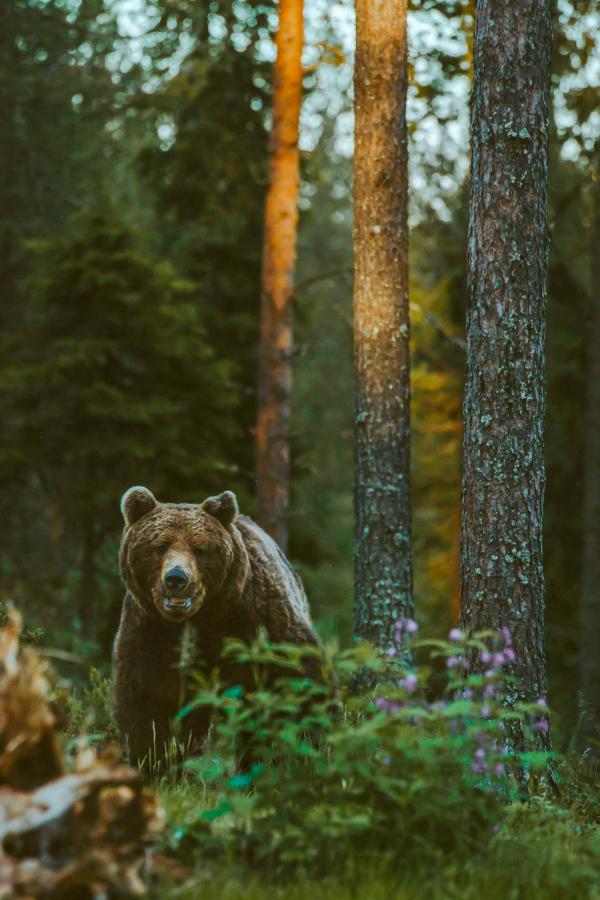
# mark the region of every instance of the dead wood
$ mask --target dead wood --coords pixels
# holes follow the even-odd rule
[[[51,673],[46,662],[32,649],[19,646],[20,617],[11,611],[6,627],[0,633],[0,898],[53,898],[63,900],[133,897],[143,895],[153,861],[149,847],[163,826],[163,814],[154,795],[142,783],[138,773],[121,763],[118,749],[108,749],[99,757],[90,746],[80,751],[75,761],[68,761],[61,747],[58,716],[51,699]]]

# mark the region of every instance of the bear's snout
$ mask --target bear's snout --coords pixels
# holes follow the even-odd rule
[[[187,588],[190,581],[190,576],[181,567],[177,566],[170,569],[165,573],[164,580],[165,587],[171,597],[179,597]]]
[[[164,560],[161,575],[154,594],[154,602],[160,614],[169,619],[181,620],[195,614],[200,607],[204,599],[205,591],[193,554],[185,548],[173,548]]]

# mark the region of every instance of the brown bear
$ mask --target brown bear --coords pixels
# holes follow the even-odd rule
[[[251,641],[262,627],[272,641],[321,647],[312,626],[307,599],[300,580],[274,541],[251,519],[239,514],[235,495],[230,490],[197,504],[160,503],[146,487],[134,486],[123,495],[121,509],[125,523],[119,558],[121,574],[127,589],[113,654],[113,679],[116,720],[133,765],[161,757],[170,739],[172,719],[184,703],[180,662],[183,640],[193,647],[193,669],[208,674],[217,669],[222,682],[252,688],[250,668],[221,659],[224,642],[228,637]],[[210,724],[210,714],[200,709],[184,719],[186,732],[178,737],[195,753],[203,747]],[[321,653],[304,656],[304,673],[314,680],[323,681]]]

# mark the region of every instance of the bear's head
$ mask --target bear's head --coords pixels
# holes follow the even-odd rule
[[[231,575],[240,576],[239,568],[248,562],[244,548],[234,523],[238,513],[236,496],[228,490],[199,504],[179,504],[159,503],[148,488],[136,486],[126,491],[120,502],[125,525],[120,554],[121,573],[127,587],[139,605],[147,612],[155,611],[165,619],[176,622],[191,618],[214,596],[223,590]]]

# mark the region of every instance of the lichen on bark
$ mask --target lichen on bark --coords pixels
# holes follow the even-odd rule
[[[546,694],[544,647],[544,587],[542,545],[544,486],[544,371],[547,250],[547,173],[548,97],[551,26],[549,0],[477,0],[474,51],[474,75],[471,105],[471,164],[468,253],[469,306],[467,318],[467,365],[464,400],[464,462],[461,539],[461,624],[469,631],[509,627],[517,655],[512,674],[516,676],[510,699],[533,701]]]
[[[410,494],[410,420],[408,270],[406,89],[407,85],[406,0],[356,0],[354,214],[354,338],[356,393],[355,439],[355,638],[370,640],[384,650],[393,645],[395,620],[413,614]]]

